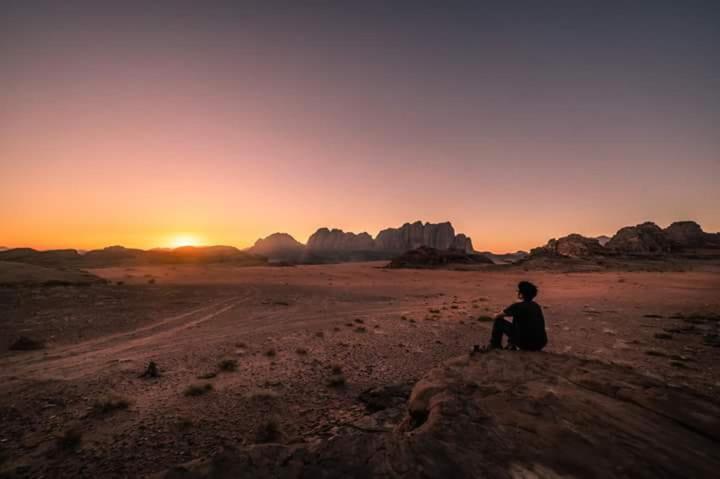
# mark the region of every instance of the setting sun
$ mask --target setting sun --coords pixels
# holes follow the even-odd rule
[[[169,243],[169,247],[175,248],[187,246],[198,246],[202,243],[196,236],[188,234],[179,234],[172,237]]]

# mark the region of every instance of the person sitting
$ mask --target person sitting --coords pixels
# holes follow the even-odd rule
[[[518,285],[517,295],[521,301],[510,305],[495,317],[489,346],[483,348],[484,350],[502,348],[502,337],[507,335],[508,349],[517,349],[535,351],[542,350],[546,345],[548,340],[545,328],[545,322],[542,308],[534,299],[538,293],[537,286],[527,281],[521,281]],[[475,346],[473,352],[481,351],[479,347]],[[512,317],[512,322],[508,321],[505,317]]]

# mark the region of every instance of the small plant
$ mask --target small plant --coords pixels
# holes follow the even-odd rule
[[[266,356],[271,358],[276,356],[277,354],[277,352],[272,347],[265,352],[265,356]]]
[[[238,364],[236,360],[232,359],[224,359],[218,363],[218,367],[219,371],[226,372],[232,372],[237,370],[237,368]]]
[[[260,422],[255,432],[255,442],[260,444],[278,442],[281,440],[282,436],[281,426],[279,421],[276,417],[272,416]]]
[[[307,355],[308,353],[308,351],[304,348],[297,348],[296,351],[297,354],[300,355]]]
[[[160,373],[156,363],[154,361],[150,361],[147,366],[145,370],[140,376],[142,378],[156,378],[160,376]]]
[[[58,448],[65,450],[73,450],[77,449],[80,445],[82,440],[82,432],[75,428],[71,428],[63,432],[57,439],[57,444]]]
[[[207,373],[202,374],[196,377],[199,379],[212,379],[216,377],[218,373],[214,372],[209,372]]]
[[[491,316],[487,315],[482,315],[477,317],[477,321],[482,322],[491,322],[494,320]]]
[[[195,397],[203,395],[213,390],[213,386],[209,382],[201,385],[197,384],[188,386],[184,391],[184,395],[188,397]]]
[[[428,311],[432,314],[440,314],[440,309],[436,309],[430,308]]]
[[[115,396],[107,396],[109,397],[102,398],[96,401],[93,405],[93,411],[97,414],[108,414],[120,410],[125,410],[129,408],[130,403],[127,399]]]
[[[26,351],[37,350],[45,348],[45,345],[43,341],[37,340],[32,339],[25,336],[20,336],[17,340],[12,343],[9,348],[10,350],[19,351]]]
[[[324,333],[323,331],[319,331],[315,333],[315,336],[319,338],[324,338]]]
[[[362,326],[359,326],[353,330],[357,333],[366,333],[367,331],[367,329],[366,328]]]
[[[354,322],[359,324],[363,324],[364,322],[364,320],[359,318],[355,319],[354,318]]]
[[[346,380],[343,374],[333,374],[328,378],[327,385],[334,388],[340,388],[345,386],[346,384]]]

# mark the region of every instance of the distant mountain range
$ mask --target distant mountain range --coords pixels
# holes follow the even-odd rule
[[[559,256],[573,258],[582,258],[600,256],[632,256],[653,257],[677,254],[689,254],[698,255],[707,254],[716,255],[720,249],[720,233],[705,233],[699,224],[693,221],[677,221],[663,229],[651,221],[633,226],[622,227],[613,237],[588,238],[578,234],[572,234],[556,239],[550,239],[546,245],[531,250],[530,257],[547,256]]]
[[[417,253],[406,257],[408,263],[420,259],[431,261],[468,261],[481,265],[486,259],[496,264],[510,264],[539,257],[549,258],[560,257],[574,258],[632,256],[654,257],[679,254],[701,256],[707,254],[720,255],[720,233],[707,233],[694,221],[678,221],[663,229],[651,222],[621,228],[614,236],[591,238],[576,234],[549,240],[546,245],[532,249],[529,254],[523,251],[504,254],[474,251],[471,238],[463,234],[456,234],[451,222],[433,224],[416,221],[397,228],[385,228],[374,238],[366,233],[345,232],[339,229],[319,228],[308,240],[307,245],[302,244],[286,233],[275,233],[257,240],[253,246],[243,251],[231,246],[182,247],[173,249],[161,248],[145,250],[113,246],[97,250],[81,251],[67,249],[40,251],[30,248],[0,249],[0,260],[50,267],[93,268],[140,265],[198,263],[231,263],[237,265],[264,265],[269,263],[312,264],[355,261],[388,260],[399,257],[405,253],[425,248]],[[462,254],[448,255],[444,252],[454,252]],[[440,253],[429,254],[430,249]]]

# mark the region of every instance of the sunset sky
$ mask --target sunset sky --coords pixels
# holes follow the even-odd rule
[[[612,234],[621,226],[652,220],[663,226],[677,219],[696,219],[708,231],[720,231],[720,9],[716,2],[660,1],[646,2],[578,1],[490,2],[437,2],[435,8],[413,3],[333,2],[1,2],[0,16],[0,246],[95,248],[115,244],[142,248],[191,242],[245,246],[275,231],[288,232],[302,242],[321,225],[370,234],[411,221],[452,221],[457,231],[472,236],[476,250],[524,250],[573,231],[588,235]]]

